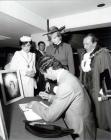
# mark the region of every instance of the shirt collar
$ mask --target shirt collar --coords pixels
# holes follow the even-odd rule
[[[23,50],[20,51],[25,54],[30,54],[30,52],[27,53]]]
[[[58,73],[57,78],[57,82],[59,82],[60,77],[64,70],[65,69],[61,69]]]
[[[44,52],[39,50],[42,55],[44,55]]]

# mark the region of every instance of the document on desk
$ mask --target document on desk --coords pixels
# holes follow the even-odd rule
[[[30,121],[41,120],[42,118],[36,113],[31,109],[27,108],[27,104],[29,103],[22,103],[24,104],[19,104],[20,109],[22,110],[26,118],[26,120]],[[41,101],[38,103],[41,103],[43,106],[48,107],[48,106]]]
[[[29,110],[24,112],[24,114],[27,120],[30,121],[41,120],[42,118],[31,109],[29,109]]]
[[[24,104],[19,104],[20,109],[22,110],[26,118],[26,120],[30,121],[41,120],[42,118],[31,109],[30,109],[26,107],[27,105],[27,103],[22,103]]]

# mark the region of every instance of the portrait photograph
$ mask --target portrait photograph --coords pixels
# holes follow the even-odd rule
[[[23,93],[22,84],[19,71],[13,71],[1,70],[0,73],[0,79],[1,87],[2,95],[4,102],[5,105],[12,103],[18,100],[23,98]]]

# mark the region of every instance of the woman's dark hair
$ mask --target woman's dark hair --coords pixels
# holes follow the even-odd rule
[[[85,38],[90,36],[92,39],[93,44],[95,42],[99,43],[98,42],[98,39],[94,34],[90,33],[89,34],[85,36]]]
[[[49,67],[52,67],[54,71],[55,70],[56,70],[60,68],[63,68],[62,64],[55,58],[54,57],[49,55],[45,55],[45,56],[40,57],[40,59],[39,59],[37,64],[38,66],[39,71],[42,73],[46,72]]]
[[[32,41],[27,41],[25,42],[19,41],[19,45],[21,46],[27,44],[29,42],[31,45],[32,43]]]
[[[44,44],[45,47],[45,42],[41,41],[39,41],[38,43],[38,47],[40,44]]]

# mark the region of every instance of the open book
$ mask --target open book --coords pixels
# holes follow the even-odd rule
[[[31,109],[27,108],[27,103],[22,103],[24,104],[19,104],[20,109],[22,110],[26,118],[26,120],[30,121],[41,120],[42,118],[36,113]],[[49,107],[47,105],[42,102],[39,102],[46,107]]]

